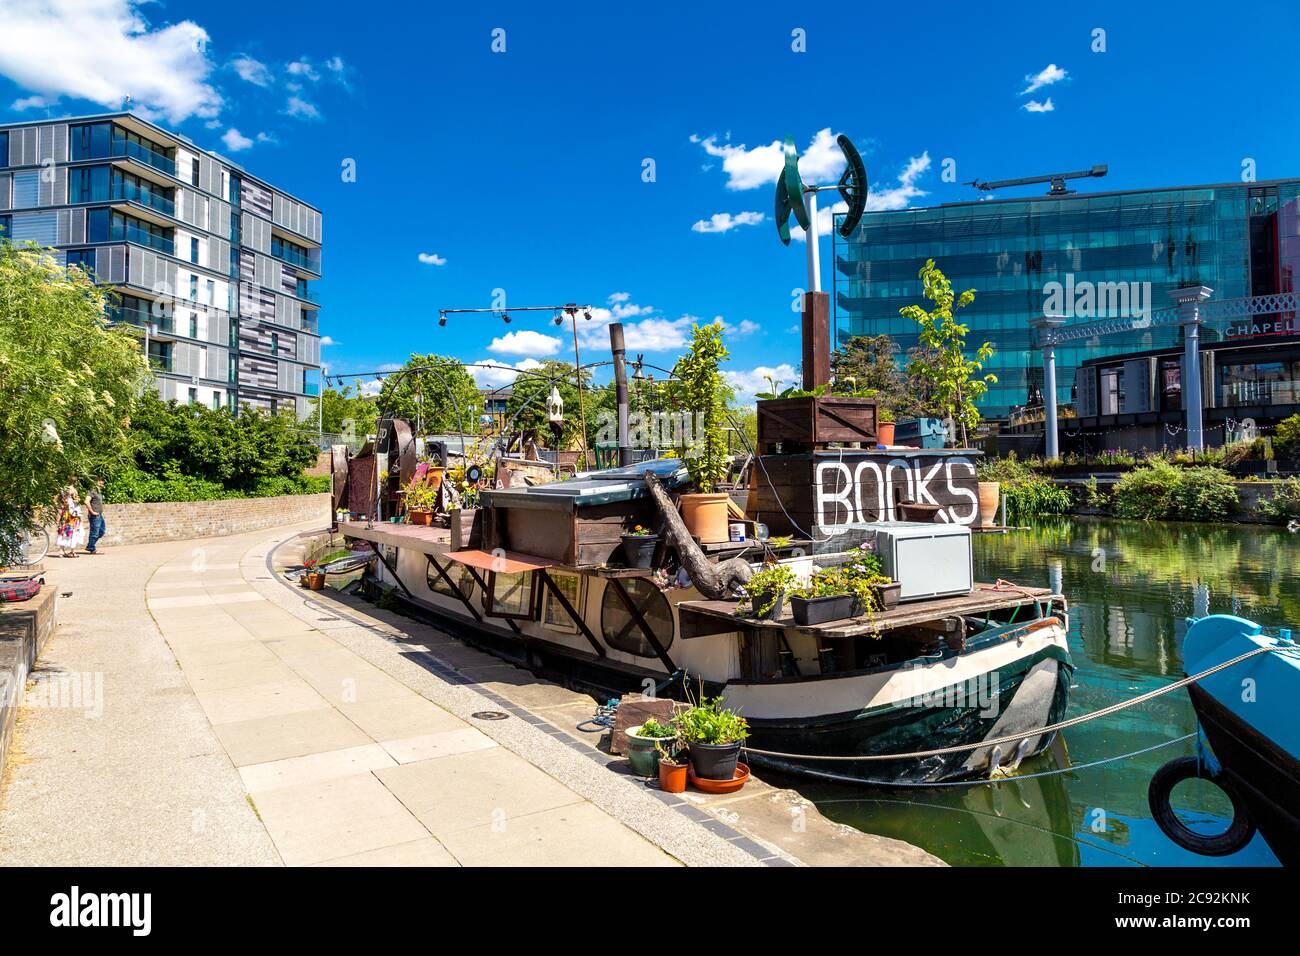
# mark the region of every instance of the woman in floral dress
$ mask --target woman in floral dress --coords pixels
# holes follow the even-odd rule
[[[82,511],[76,488],[70,483],[63,489],[58,503],[60,514],[56,542],[62,557],[76,557],[82,524]]]

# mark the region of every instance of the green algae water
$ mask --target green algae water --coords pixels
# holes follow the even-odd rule
[[[1182,645],[1187,617],[1229,612],[1271,627],[1300,627],[1300,534],[1262,526],[1166,524],[1076,518],[1041,520],[1034,530],[974,537],[976,579],[1050,587],[1065,594],[1070,604],[1070,650],[1076,667],[1069,716],[1077,716],[1162,686],[1183,676]],[[1064,774],[967,787],[897,790],[868,789],[806,781],[788,781],[833,820],[920,846],[955,866],[1277,865],[1275,858],[1260,836],[1235,856],[1208,858],[1181,849],[1163,835],[1149,814],[1146,791],[1153,772],[1168,759],[1194,751],[1191,740],[1126,760]],[[1194,713],[1185,689],[1065,732],[1067,758],[1048,752],[1022,765],[1020,774],[1040,773],[1136,751],[1195,731]],[[1174,791],[1179,814],[1194,828],[1216,833],[1226,827],[1231,810],[1225,797],[1209,784],[1187,783]]]

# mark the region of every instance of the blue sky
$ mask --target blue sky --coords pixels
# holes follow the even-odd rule
[[[325,211],[323,355],[332,372],[376,371],[416,350],[511,364],[572,355],[570,339],[547,317],[456,317],[439,329],[438,308],[486,307],[500,288],[508,307],[574,301],[600,307],[584,334],[584,360],[608,357],[602,321],[622,315],[632,348],[658,364],[670,365],[693,318],[726,322],[736,384],[751,391],[767,368],[792,382],[799,349],[792,291],[805,285],[804,244],[780,245],[772,221],[772,144],[789,134],[807,154],[804,178],[838,178],[830,136],[846,132],[866,157],[873,203],[889,208],[974,198],[967,180],[1007,178],[1109,163],[1110,176],[1082,190],[1236,181],[1250,159],[1261,179],[1300,175],[1294,112],[1300,81],[1292,64],[1300,15],[1291,3],[1179,4],[1174,15],[1134,3],[953,5],[761,4],[564,5],[502,4],[467,13],[460,4],[137,3],[132,0],[0,0],[0,118],[9,121],[114,109],[128,91],[139,109]],[[824,285],[830,286],[830,239],[822,240]],[[505,51],[493,52],[493,30],[504,30]],[[955,162],[955,183],[941,177],[945,159]],[[345,162],[355,161],[356,182],[343,181]],[[654,160],[654,181],[644,181],[645,160]]]

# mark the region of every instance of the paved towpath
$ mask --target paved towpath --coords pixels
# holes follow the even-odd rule
[[[664,834],[655,842],[555,777],[346,646],[349,639],[374,638],[358,622],[318,611],[273,580],[265,562],[269,549],[293,528],[230,537],[104,549],[102,556],[49,561],[51,585],[72,593],[60,605],[60,626],[39,664],[0,793],[0,864],[144,865],[489,865],[493,864],[674,865],[680,862],[754,863],[752,857],[653,802],[645,831]]]

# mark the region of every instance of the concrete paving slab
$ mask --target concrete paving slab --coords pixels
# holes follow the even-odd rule
[[[345,716],[332,708],[318,708],[299,712],[215,725],[214,731],[235,766],[240,767],[322,752],[361,746],[374,742],[371,737]]]
[[[394,740],[381,741],[380,745],[399,765],[424,760],[497,747],[497,743],[474,727],[465,728]]]
[[[377,771],[376,776],[435,836],[441,838],[448,834],[578,802],[582,799],[571,790],[518,756],[500,747],[402,765],[395,768]]]
[[[185,673],[195,692],[224,690],[261,684],[293,681],[295,673],[272,655],[270,659],[230,661],[185,667]]]
[[[513,818],[506,818],[498,823],[453,832],[440,837],[451,853],[465,866],[557,866],[580,867],[641,866],[680,866],[679,862],[589,803],[583,802]]]
[[[311,865],[318,867],[455,867],[460,865],[441,843],[432,837],[321,862]]]
[[[266,791],[252,797],[258,813],[287,865],[305,865],[426,839],[430,834],[411,813],[370,772],[326,781]]]
[[[240,774],[246,788],[254,796],[264,791],[320,782],[364,773],[396,765],[396,761],[379,745],[371,743],[362,746],[311,754],[241,767]]]
[[[289,681],[260,684],[244,687],[195,693],[210,722],[214,725],[274,716],[327,707],[329,703],[301,678]]]
[[[404,698],[358,703],[340,703],[337,710],[377,741],[393,740],[460,729],[468,726],[464,721],[422,697],[413,695]]]

